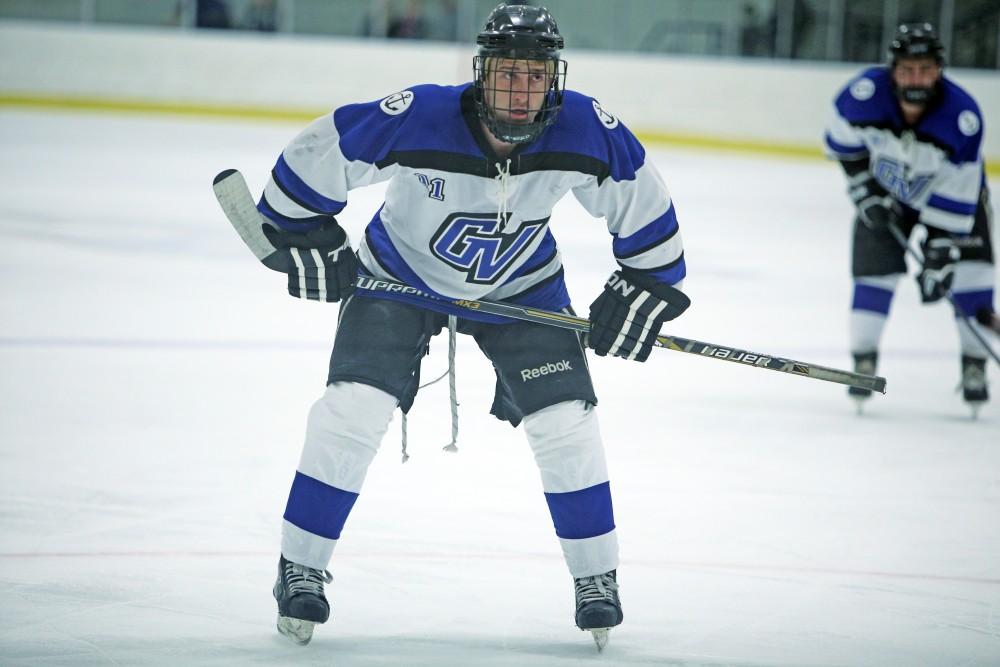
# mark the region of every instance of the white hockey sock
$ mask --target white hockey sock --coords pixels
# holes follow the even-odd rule
[[[957,302],[962,303],[965,296],[971,293],[991,292],[995,283],[995,265],[982,261],[962,261],[956,266],[954,280],[951,290]],[[988,352],[981,343],[970,331],[968,326],[960,321],[956,320],[961,350],[963,354],[979,358],[984,358],[988,356]],[[977,332],[983,340],[990,341],[995,335],[976,321],[976,312],[966,312],[969,324],[976,328]]]
[[[607,467],[595,409],[583,401],[566,401],[538,411],[524,418],[524,428],[539,468],[545,493],[568,568],[575,578],[605,573],[618,567],[618,544],[613,522]]]
[[[325,569],[331,557],[344,522],[362,486],[368,468],[376,453],[385,434],[397,403],[396,398],[381,390],[361,383],[337,382],[328,386],[324,394],[310,409],[305,442],[285,514],[282,530],[282,552],[288,560],[318,569]]]
[[[855,353],[877,351],[888,316],[888,306],[900,278],[902,274],[892,274],[885,276],[863,277],[855,278],[855,298],[849,321],[849,332],[850,350]],[[863,299],[863,293],[883,295],[881,299]],[[877,306],[870,303],[864,304],[872,307],[859,307],[859,301],[872,301],[878,301]]]

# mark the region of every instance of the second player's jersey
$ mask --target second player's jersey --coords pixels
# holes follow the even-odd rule
[[[615,258],[622,265],[644,270],[660,281],[676,286],[686,274],[677,218],[665,184],[632,133],[593,99],[568,90],[556,121],[534,142],[516,147],[508,158],[498,158],[489,146],[475,111],[472,85],[452,86],[419,85],[375,102],[345,106],[313,122],[288,145],[279,158],[257,208],[277,226],[287,229],[303,229],[344,209],[350,189],[389,180],[384,203],[368,224],[363,241],[354,239],[362,265],[374,276],[396,280],[433,294],[460,299],[491,298],[555,310],[569,305],[560,256],[548,223],[554,205],[569,191],[595,217],[606,218]]]
[[[938,94],[914,127],[908,127],[904,122],[895,96],[890,70],[884,66],[866,70],[848,84],[836,97],[834,113],[825,136],[828,155],[841,160],[869,159],[871,173],[886,190],[914,213],[920,222],[952,232],[963,233],[971,230],[978,199],[985,180],[981,151],[983,124],[980,110],[971,96],[949,79],[942,78]]]

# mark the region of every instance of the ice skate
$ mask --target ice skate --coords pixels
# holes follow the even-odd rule
[[[299,645],[308,644],[311,639],[314,627],[317,623],[322,624],[328,620],[330,611],[324,592],[324,584],[332,581],[331,573],[290,562],[282,555],[279,561],[277,579],[272,592],[278,604],[277,630]]]
[[[986,360],[969,356],[962,355],[962,370],[961,387],[963,395],[963,399],[971,409],[973,419],[977,419],[979,411],[989,398],[985,370]]]
[[[575,579],[576,611],[576,625],[582,630],[591,631],[599,651],[603,651],[608,642],[609,629],[620,624],[624,620],[618,593],[618,585],[616,581],[616,570],[599,575]]]
[[[878,352],[868,352],[864,353],[854,353],[854,372],[869,375],[874,375],[876,370],[878,356]],[[856,410],[859,415],[863,413],[863,405],[872,397],[872,390],[852,386],[848,388],[848,394],[856,402]]]

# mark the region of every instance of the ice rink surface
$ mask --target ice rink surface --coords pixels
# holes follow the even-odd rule
[[[603,656],[573,623],[573,594],[524,435],[488,415],[494,376],[471,339],[458,339],[459,453],[441,452],[450,435],[446,382],[422,390],[409,420],[410,462],[400,465],[397,413],[332,562],[332,618],[303,649],[276,635],[272,594],[284,502],[301,447],[307,410],[323,389],[338,307],[288,298],[283,277],[260,266],[233,232],[212,198],[211,178],[223,168],[241,168],[256,194],[297,125],[2,111],[0,120],[0,665],[395,665],[557,667],[562,665],[971,667],[1000,665],[1000,411],[995,398],[973,422],[958,395],[959,355],[955,325],[946,305],[920,306],[912,279],[901,285],[881,349],[888,390],[859,418],[841,386],[658,349],[646,364],[593,359],[623,559],[619,573],[625,618]],[[818,161],[749,158],[731,154],[652,150],[677,205],[686,251],[692,308],[664,332],[840,368],[851,367],[847,350],[849,207],[838,166]],[[576,308],[583,313],[613,267],[607,230],[568,197],[552,217]],[[354,192],[342,222],[356,240],[383,192],[379,187]],[[426,380],[446,369],[446,337],[437,337],[423,366]]]

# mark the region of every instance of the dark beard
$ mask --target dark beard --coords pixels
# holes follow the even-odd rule
[[[934,96],[936,90],[932,87],[928,88],[918,87],[909,87],[905,88],[901,88],[899,92],[899,98],[904,102],[911,104],[925,106]]]

